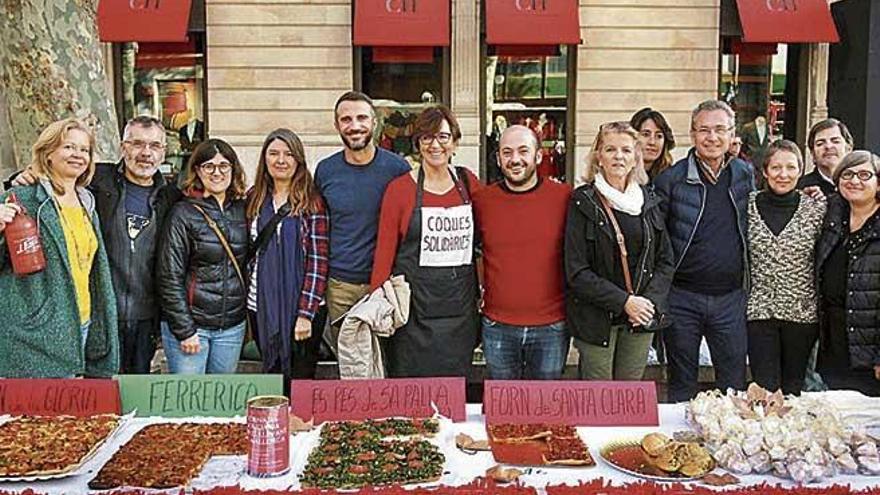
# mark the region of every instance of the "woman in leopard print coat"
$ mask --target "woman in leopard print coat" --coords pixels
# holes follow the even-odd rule
[[[817,297],[814,274],[815,244],[819,236],[826,207],[824,202],[810,197],[794,188],[803,170],[803,158],[795,143],[784,139],[770,144],[762,168],[767,188],[750,196],[748,210],[749,219],[748,242],[751,288],[747,306],[748,354],[753,379],[764,388],[775,391],[781,387],[785,394],[799,394],[802,388],[808,359],[818,334]]]

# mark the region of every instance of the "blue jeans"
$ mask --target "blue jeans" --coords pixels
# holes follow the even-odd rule
[[[482,332],[483,348],[490,378],[508,380],[516,379],[555,380],[561,377],[568,351],[569,339],[565,331],[564,321],[542,326],[514,326],[494,321],[484,316],[482,320],[483,334]]]
[[[186,354],[181,350],[180,342],[172,333],[167,323],[161,322],[161,334],[169,371],[173,374],[203,374],[232,373],[236,371],[246,328],[246,320],[239,324],[226,329],[214,330],[196,329],[200,344],[200,351],[195,354]]]
[[[705,336],[711,354],[715,375],[715,386],[724,392],[728,388],[745,389],[747,341],[746,318],[746,295],[744,290],[739,289],[723,295],[705,295],[684,290],[673,285],[668,296],[669,312],[673,325],[662,332],[667,354],[669,377],[668,400],[673,403],[689,400],[695,396],[698,390],[699,352],[701,338]]]

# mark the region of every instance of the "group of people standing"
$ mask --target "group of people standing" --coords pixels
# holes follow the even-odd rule
[[[374,144],[375,108],[367,95],[348,91],[334,105],[334,124],[344,148],[320,161],[310,174],[300,138],[288,129],[276,129],[264,139],[251,189],[235,149],[220,139],[207,139],[195,149],[177,184],[166,183],[157,166],[164,161],[165,130],[159,120],[139,116],[125,125],[120,163],[95,165],[93,138],[88,128],[72,118],[51,124],[34,144],[32,164],[12,181],[18,203],[0,202],[0,232],[23,210],[36,219],[48,265],[42,272],[24,277],[12,274],[7,247],[0,240],[0,310],[8,320],[0,339],[0,377],[107,376],[117,373],[146,373],[160,338],[172,373],[234,373],[248,329],[253,329],[265,370],[295,377],[308,342],[320,337],[324,327],[315,324],[321,303],[326,303],[332,345],[349,310],[393,276],[403,275],[409,286],[409,319],[382,343],[382,365],[390,377],[467,375],[474,349],[481,341],[491,379],[559,379],[562,375],[571,340],[579,352],[579,376],[584,379],[641,380],[652,341],[663,344],[669,367],[669,400],[687,400],[696,394],[700,340],[708,340],[719,388],[744,388],[747,356],[754,380],[767,388],[799,393],[818,339],[818,367],[828,385],[880,393],[880,240],[878,177],[880,159],[866,151],[851,152],[852,138],[844,125],[832,118],[813,127],[808,144],[818,171],[803,177],[805,164],[796,144],[783,140],[772,143],[762,164],[751,165],[730,154],[735,114],[723,101],[703,101],[692,113],[690,134],[694,147],[673,165],[674,133],[661,113],[646,107],[627,120],[602,125],[587,157],[582,186],[576,188],[537,176],[542,150],[537,136],[525,126],[511,126],[499,138],[498,164],[503,180],[487,187],[468,168],[451,165],[462,134],[455,115],[445,106],[426,107],[412,126],[421,161],[416,167]],[[763,175],[767,188],[755,193],[755,173]]]

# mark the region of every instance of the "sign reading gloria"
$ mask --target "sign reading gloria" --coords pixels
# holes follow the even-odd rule
[[[581,426],[659,426],[659,418],[655,386],[653,382],[554,381],[497,381],[489,380],[484,383],[484,412],[487,423],[538,423],[567,424]]]
[[[313,418],[316,423],[327,421],[356,420],[397,416],[408,417],[431,417],[434,413],[433,404],[441,414],[455,421],[466,420],[465,405],[465,379],[461,377],[439,378],[386,379],[366,380],[292,380],[291,385],[292,412],[305,420]]]
[[[252,397],[262,395],[279,395],[283,392],[281,375],[260,375],[230,374],[228,375],[117,375],[122,399],[122,409],[125,414],[137,409],[137,416],[161,416],[172,417],[205,416],[230,417],[245,414],[247,401]]]
[[[46,416],[67,415],[82,417],[99,414],[119,414],[120,410],[119,390],[116,382],[109,380],[87,379],[0,379],[0,414],[21,415],[42,415]]]

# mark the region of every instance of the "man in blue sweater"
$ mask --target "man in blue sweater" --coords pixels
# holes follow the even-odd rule
[[[315,182],[323,197],[329,212],[330,226],[329,278],[326,294],[329,321],[335,322],[368,292],[378,227],[379,210],[385,189],[391,180],[412,170],[406,161],[399,156],[376,146],[373,140],[373,134],[376,124],[375,110],[371,99],[363,93],[352,91],[342,95],[336,102],[334,125],[344,145],[343,149],[321,160],[316,167]],[[329,339],[335,350],[337,342],[339,325],[332,325]]]
[[[690,135],[694,146],[687,155],[655,180],[656,190],[663,200],[663,207],[676,261],[676,271],[668,299],[672,326],[663,333],[668,358],[669,382],[668,398],[672,402],[686,401],[696,396],[699,364],[699,349],[702,338],[706,338],[712,356],[717,386],[722,390],[745,388],[747,269],[746,237],[748,195],[754,188],[754,172],[749,164],[727,153],[736,126],[734,112],[725,102],[714,100],[701,102],[692,113]]]

